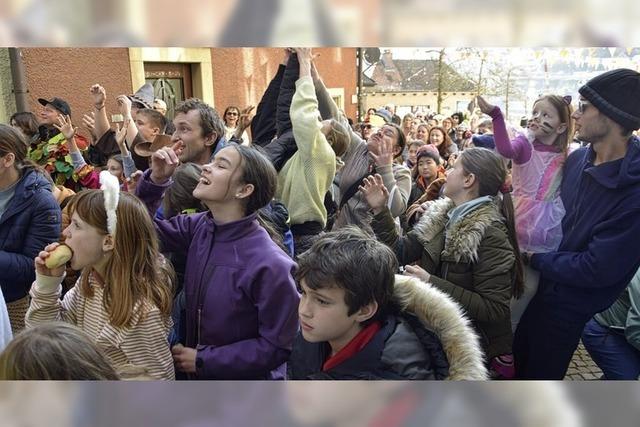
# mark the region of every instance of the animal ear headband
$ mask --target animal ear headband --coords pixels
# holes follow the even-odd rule
[[[107,231],[113,238],[115,236],[117,221],[116,211],[118,206],[120,186],[117,178],[107,171],[101,171],[99,177],[104,199],[105,210],[107,215]]]
[[[571,105],[572,100],[572,96],[570,95],[565,95],[567,96],[563,96],[563,99],[566,104],[567,105]]]

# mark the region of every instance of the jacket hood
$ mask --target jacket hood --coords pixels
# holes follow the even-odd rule
[[[484,358],[479,339],[461,307],[446,294],[429,284],[412,277],[396,275],[393,298],[403,311],[409,312],[417,317],[427,329],[433,331],[440,340],[449,363],[449,375],[448,380],[488,380],[488,375],[484,362]]]
[[[592,162],[595,158],[595,153],[591,147],[583,148],[584,152],[583,163],[585,171],[591,175],[598,183],[609,189],[620,189],[640,183],[640,139],[634,136],[629,141],[627,152],[624,158],[614,161],[605,163],[598,166],[588,166],[587,163]]]
[[[496,202],[485,204],[475,209],[453,225],[447,232],[442,256],[452,257],[457,262],[476,262],[478,249],[488,227],[498,222],[505,223]],[[430,202],[414,229],[417,238],[421,244],[426,245],[438,234],[444,229],[449,219],[446,213],[455,206],[450,199],[446,198]]]

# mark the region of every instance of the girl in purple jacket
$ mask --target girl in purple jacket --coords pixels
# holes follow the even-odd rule
[[[297,311],[299,297],[292,274],[296,265],[271,239],[265,229],[257,223],[257,211],[269,203],[275,193],[277,174],[270,161],[255,148],[233,145],[224,148],[217,153],[212,162],[203,166],[200,181],[192,194],[207,206],[209,211],[190,215],[179,215],[167,220],[156,220],[156,228],[164,250],[187,255],[184,283],[186,306],[186,342],[172,347],[176,369],[194,379],[283,379],[293,340],[298,328]],[[137,188],[137,193],[153,212],[164,191],[171,183],[171,176],[178,164],[178,158],[172,148],[163,148],[152,155],[150,169],[145,172]]]

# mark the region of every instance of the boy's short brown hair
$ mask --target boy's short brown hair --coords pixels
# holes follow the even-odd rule
[[[396,272],[398,268],[398,261],[392,250],[353,225],[324,235],[317,240],[308,251],[300,255],[296,275],[297,282],[304,279],[307,287],[314,290],[335,286],[345,291],[345,302],[350,316],[369,303],[376,301],[379,309],[374,316],[366,321],[363,325],[382,318],[390,309]]]
[[[138,110],[137,115],[144,115],[149,121],[152,127],[156,127],[159,129],[159,133],[164,133],[167,125],[167,121],[164,115],[157,111],[152,109],[145,108]]]

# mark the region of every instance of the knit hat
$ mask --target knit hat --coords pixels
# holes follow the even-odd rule
[[[579,93],[598,109],[602,113],[626,129],[633,130],[640,128],[640,77],[640,73],[629,69],[621,69],[623,68],[609,71],[594,77],[579,89]]]
[[[440,164],[441,160],[438,150],[435,146],[431,144],[421,146],[416,153],[416,165],[422,157],[426,157],[430,158],[436,162],[436,164]]]
[[[472,141],[475,147],[479,147],[494,150],[495,148],[495,142],[493,134],[485,134],[481,135],[472,135]]]
[[[64,115],[70,116],[71,112],[70,108],[67,102],[60,98],[54,97],[51,101],[43,98],[38,98],[38,102],[43,106],[50,105],[54,107],[57,110]]]
[[[132,102],[137,102],[141,104],[146,108],[151,109],[153,108],[154,96],[154,91],[152,86],[150,83],[146,83],[136,91],[135,94],[128,96]]]

